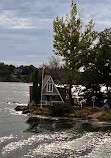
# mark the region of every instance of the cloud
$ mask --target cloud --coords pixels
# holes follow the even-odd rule
[[[52,52],[53,46],[53,20],[58,16],[63,16],[70,11],[71,0],[16,0],[0,0],[0,51],[1,61],[11,64],[17,65],[24,64],[22,65],[32,64],[36,65],[36,66],[41,64],[45,61],[47,61],[47,57],[53,54]],[[75,0],[77,3],[79,9],[84,18],[84,20],[86,23],[91,19],[93,19],[95,23],[95,28],[99,31],[103,30],[107,27],[111,27],[111,22],[110,18],[111,12],[110,5],[111,7],[111,1],[109,0],[102,0],[104,1],[96,0],[91,1],[89,0]]]
[[[47,19],[42,19],[34,17],[19,17],[16,13],[15,11],[4,11],[0,13],[0,27],[10,29],[47,29],[51,27],[52,25],[52,21],[54,20],[50,19],[46,18]]]
[[[87,22],[91,19],[93,19],[95,23],[95,28],[97,31],[101,31],[108,27],[108,28],[111,27],[110,17],[111,13],[111,1],[109,0],[102,0],[104,1],[96,0],[91,1],[87,0],[80,0],[78,1],[76,0],[79,7],[82,11],[85,17],[86,22]]]

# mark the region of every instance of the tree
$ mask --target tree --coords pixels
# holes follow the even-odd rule
[[[54,56],[49,57],[48,60],[49,58],[48,63],[48,67],[55,69],[61,67],[61,61],[59,57],[52,55]]]
[[[111,100],[110,91],[108,89],[109,86],[110,88],[111,84],[111,29],[105,29],[104,31],[100,32],[98,38],[99,36],[98,44],[97,42],[96,49],[96,55],[95,64],[96,70],[97,70],[100,77],[99,83],[106,85],[108,94],[107,94],[111,104]]]
[[[100,92],[100,84],[102,84],[106,85],[108,93],[108,95],[107,95],[111,103],[111,100],[110,91],[108,91],[108,87],[110,87],[111,85],[111,29],[105,29],[105,30],[99,33],[98,34],[96,43],[93,48],[92,51],[92,52],[86,61],[85,70],[83,74],[82,73],[82,78],[81,78],[84,84],[87,88],[91,88],[93,90],[92,92],[96,91],[95,90],[95,86],[99,88],[98,89],[97,91],[100,93],[94,94],[92,93],[92,95],[93,95],[97,96],[95,97],[100,99],[97,100],[99,100],[98,102],[100,105],[103,98]]]
[[[61,61],[59,57],[53,56],[51,56],[48,61],[48,64],[45,64],[46,68],[45,66],[45,74],[50,75],[51,75],[55,83],[58,83],[60,79],[60,68],[61,66],[60,61]]]
[[[99,42],[98,40],[96,51],[97,49],[96,54],[96,60],[95,64],[97,69],[101,76],[101,83],[105,84],[107,87],[111,86],[111,29],[105,29],[105,30],[99,33]]]
[[[41,84],[39,78],[39,73],[38,68],[35,72],[33,80],[33,94],[32,99],[33,99],[35,104],[38,104],[40,100],[41,94]]]
[[[92,20],[85,26],[84,27],[82,19],[78,13],[76,4],[72,1],[70,15],[66,15],[65,20],[62,16],[61,18],[57,17],[54,21],[53,25],[54,35],[54,42],[53,44],[54,50],[53,50],[56,55],[62,56],[65,62],[67,67],[69,70],[71,75],[69,83],[70,87],[70,94],[69,92],[70,102],[72,100],[71,89],[73,81],[74,75],[75,70],[79,69],[81,66],[85,66],[86,59],[89,53],[91,52],[94,39],[95,39],[95,31],[93,31],[94,24]]]

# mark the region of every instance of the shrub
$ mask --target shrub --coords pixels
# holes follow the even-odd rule
[[[29,107],[31,108],[30,109],[34,110],[38,110],[38,107],[34,105],[33,105]]]
[[[71,113],[73,110],[73,108],[71,107],[72,106],[66,103],[54,103],[53,106],[50,106],[48,107],[51,114],[51,115],[58,116],[63,116],[67,114],[67,115]]]

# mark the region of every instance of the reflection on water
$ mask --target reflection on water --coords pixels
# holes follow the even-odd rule
[[[36,156],[45,158],[49,158],[58,157],[62,158],[70,157],[68,158],[79,157],[85,157],[83,158],[90,157],[95,157],[95,158],[101,155],[101,157],[106,157],[106,156],[105,152],[101,152],[101,151],[104,147],[107,144],[111,144],[111,135],[110,131],[111,129],[111,125],[107,125],[91,122],[80,120],[60,119],[55,119],[57,120],[51,119],[46,119],[34,117],[30,117],[27,121],[27,122],[30,126],[29,127],[25,132],[33,132],[37,135],[34,135],[33,140],[34,141],[35,140],[36,141],[36,145],[34,145],[34,148],[37,144],[37,147],[29,150],[29,152],[24,156],[27,157],[36,157]],[[109,152],[110,158],[111,156],[111,150],[107,148],[107,155]],[[29,139],[32,140],[32,138]]]
[[[52,119],[47,118],[31,117],[30,116],[26,122],[27,123],[30,125],[28,129],[26,131],[38,133],[41,132],[50,131],[48,132],[61,131],[69,129],[74,131],[78,131],[79,134],[83,134],[85,132],[100,132],[98,131],[104,132],[109,131],[107,130],[111,131],[111,124],[105,123],[102,124],[102,123],[92,121],[84,120],[77,120],[65,118],[61,119],[60,118],[58,119],[50,118]]]
[[[32,158],[30,157],[37,158],[56,158],[54,157],[63,158],[97,158],[98,156],[102,157],[106,157],[106,152],[103,152],[104,147],[107,152],[108,158],[111,157],[111,134],[110,130],[111,128],[111,124],[107,125],[91,122],[90,122],[83,120],[60,119],[56,119],[52,118],[53,119],[38,117],[29,117],[27,121],[26,122],[30,125],[28,129],[24,131],[25,137],[24,136],[19,139],[17,137],[10,135],[10,137],[2,138],[0,142],[1,143],[5,142],[5,140],[11,141],[2,148],[2,154],[3,158],[13,158],[13,156],[17,156],[18,152],[19,153],[18,157],[23,158]],[[27,135],[29,132],[29,136]]]
[[[60,131],[72,128],[73,127],[75,123],[73,121],[73,125],[72,122],[68,119],[62,119],[56,120],[48,119],[48,118],[46,119],[34,117],[30,117],[27,121],[27,122],[30,126],[29,127],[26,131],[34,132],[36,133],[43,132],[47,132]]]

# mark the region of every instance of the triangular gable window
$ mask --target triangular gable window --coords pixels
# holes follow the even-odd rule
[[[47,83],[47,87],[46,88],[47,92],[53,92],[53,83]]]

